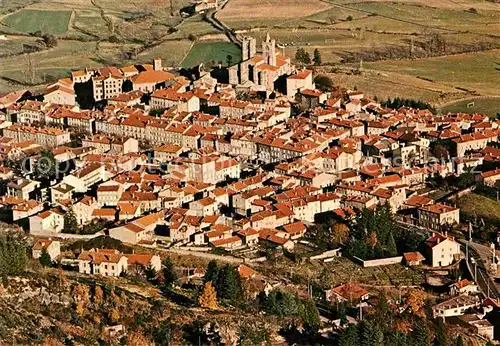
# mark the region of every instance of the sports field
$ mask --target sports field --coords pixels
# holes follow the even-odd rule
[[[232,64],[241,61],[241,51],[238,46],[231,43],[223,42],[201,42],[195,44],[181,64],[184,67],[192,67],[203,63],[205,64],[213,61],[214,63],[222,62],[223,65],[226,65],[226,60],[228,55],[231,55],[232,59]]]
[[[63,35],[67,32],[69,23],[72,13],[71,11],[57,11],[35,10],[26,10],[24,9],[20,11],[7,16],[3,18],[2,23],[14,30],[25,33],[33,33],[39,31],[43,34]]]
[[[441,110],[444,113],[452,112],[475,113],[485,114],[491,117],[495,117],[497,113],[500,113],[500,96],[499,98],[495,98],[473,99],[461,101],[449,106],[445,107]]]

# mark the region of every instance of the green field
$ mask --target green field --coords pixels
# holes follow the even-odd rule
[[[484,218],[486,222],[486,220],[490,220],[493,222],[500,223],[500,203],[494,200],[484,196],[474,193],[462,197],[459,200],[458,206],[461,208],[461,213],[465,216],[471,218]]]
[[[241,51],[239,47],[231,43],[223,42],[203,42],[201,43],[197,43],[193,46],[188,54],[181,64],[184,67],[191,67],[199,65],[201,63],[205,64],[212,61],[218,63],[220,60],[226,66],[226,57],[231,54],[232,58],[232,62],[235,63],[241,61]]]
[[[487,98],[483,99],[474,99],[462,101],[449,106],[445,107],[441,109],[442,113],[455,112],[472,113],[476,113],[485,114],[492,117],[496,116],[496,114],[500,112],[500,98]],[[471,105],[471,103],[472,102],[475,104]],[[470,108],[466,106],[470,105]]]
[[[56,11],[34,10],[26,10],[25,9],[3,18],[3,23],[11,28],[24,33],[31,33],[40,31],[44,34],[63,35],[67,32],[69,23],[72,13],[69,11]]]

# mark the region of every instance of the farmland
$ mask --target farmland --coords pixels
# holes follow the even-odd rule
[[[14,30],[26,33],[31,33],[39,31],[45,34],[62,35],[66,33],[68,29],[68,25],[72,14],[70,11],[55,11],[33,10],[23,10],[4,17],[3,24]]]
[[[433,1],[432,6],[425,0],[370,1],[364,0],[230,0],[215,16],[241,36],[246,35],[257,37],[259,47],[268,31],[287,55],[293,57],[300,46],[310,53],[318,49],[326,66],[323,71],[331,74],[336,83],[351,87],[355,86],[381,98],[398,96],[425,100],[437,106],[472,97],[498,94],[496,79],[500,48],[500,5],[484,0]],[[237,47],[229,43],[223,33],[198,14],[184,19],[180,14],[181,9],[193,2],[187,0],[165,1],[147,0],[143,1],[83,0],[4,0],[0,15],[0,33],[19,35],[40,31],[57,35],[60,46],[47,53],[35,53],[38,61],[49,55],[51,62],[63,64],[56,67],[37,62],[37,81],[43,81],[47,68],[58,68],[49,75],[59,74],[69,69],[106,64],[116,65],[149,61],[155,57],[162,57],[165,66],[184,67],[213,61],[226,63],[226,56],[230,54],[235,62],[241,58]],[[25,43],[31,44],[37,38],[10,36],[13,40],[0,45],[0,76],[26,83],[22,73],[16,72],[26,67],[26,58],[12,59],[5,55],[23,53]],[[484,101],[476,110],[492,113],[496,107],[494,101]],[[74,46],[75,52],[85,47],[80,54],[67,51],[67,46]],[[361,73],[350,73],[358,68],[362,59],[364,65]],[[436,40],[441,44],[438,48],[433,46]],[[447,109],[462,109],[460,102],[456,107]]]

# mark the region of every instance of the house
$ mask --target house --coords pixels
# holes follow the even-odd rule
[[[478,287],[475,283],[470,281],[466,279],[464,279],[452,284],[449,286],[450,294],[453,295],[471,294],[475,294],[480,292]]]
[[[220,247],[226,249],[232,249],[240,247],[243,245],[242,239],[240,237],[236,236],[231,236],[233,237],[219,239],[217,240],[210,241],[210,245],[214,247]]]
[[[51,194],[51,199],[52,203],[54,203],[60,200],[71,200],[74,189],[74,187],[68,184],[64,183],[61,183],[57,185],[50,188]]]
[[[244,244],[250,247],[257,245],[259,240],[259,233],[257,230],[250,228],[246,228],[248,229],[241,230],[236,234],[242,239]]]
[[[500,169],[496,169],[490,171],[484,172],[477,176],[477,180],[479,183],[489,187],[493,187],[500,179]]]
[[[425,258],[420,252],[408,252],[403,254],[405,264],[408,266],[417,266],[421,265]]]
[[[444,225],[459,225],[460,219],[459,208],[449,206],[441,203],[432,204],[423,206],[418,209],[418,222],[421,227],[427,228],[432,230],[441,231]]]
[[[89,223],[93,218],[93,212],[97,207],[97,202],[94,198],[89,196],[85,196],[74,204],[72,207],[78,223],[79,225],[83,225]]]
[[[63,230],[64,226],[64,211],[57,209],[51,209],[29,217],[29,229],[31,234],[38,235],[44,235],[49,234],[59,233]]]
[[[72,87],[70,87],[63,85],[57,84],[53,85],[47,89],[44,95],[44,101],[54,104],[64,105],[68,105],[72,106],[76,105],[76,97],[75,92]]]
[[[127,271],[128,263],[128,258],[115,250],[102,249],[98,250],[93,249],[83,252],[77,257],[79,273],[118,277],[119,276]]]
[[[431,266],[438,267],[447,266],[460,259],[460,244],[455,241],[453,237],[447,236],[447,234],[436,233],[427,239],[425,243],[426,249]]]
[[[161,271],[161,259],[158,255],[144,254],[128,254],[124,256],[128,257],[127,258],[127,272],[139,272],[143,271],[147,268],[153,268],[157,274]]]
[[[91,219],[93,220],[97,219],[98,220],[102,220],[110,222],[112,222],[116,220],[116,214],[117,210],[113,208],[97,208],[92,210]]]
[[[369,295],[368,291],[362,288],[356,283],[349,282],[326,291],[325,290],[326,300],[331,303],[336,302],[351,302],[359,303],[368,299]]]
[[[313,71],[309,70],[302,70],[292,75],[287,78],[286,87],[286,93],[288,98],[292,100],[294,99],[296,94],[300,91],[306,89],[314,89],[314,85],[312,75],[313,77]]]
[[[135,244],[141,243],[150,245],[154,245],[154,230],[159,222],[160,223],[163,218],[163,211],[158,213],[153,213],[145,216],[119,227],[109,229],[109,236],[126,243]]]
[[[19,178],[18,180],[12,181],[7,184],[7,194],[10,196],[17,197],[26,200],[35,199],[36,191],[40,187],[40,182]]]
[[[41,255],[43,250],[47,252],[53,262],[60,254],[60,242],[49,239],[40,239],[35,242],[35,243],[32,248],[32,256],[34,259],[38,259]]]
[[[182,146],[174,144],[163,144],[163,145],[155,147],[154,150],[154,158],[157,162],[164,163],[174,160],[174,159],[179,157],[180,155],[184,150]]]
[[[74,187],[76,192],[80,193],[84,193],[88,191],[91,187],[93,185],[100,181],[102,181],[105,175],[105,171],[103,165],[96,162],[92,162],[68,175],[63,178],[63,182]]]
[[[494,327],[485,317],[484,319],[484,314],[470,313],[471,314],[466,314],[459,317],[461,321],[462,321],[473,327],[474,331],[479,335],[489,340],[494,340]]]
[[[478,297],[474,296],[466,295],[460,295],[433,306],[432,309],[434,318],[441,317],[445,317],[460,316],[465,314],[467,310],[476,307],[480,305],[480,301]]]
[[[302,221],[299,221],[283,226],[283,229],[289,234],[289,238],[293,240],[301,238],[306,232],[307,231],[307,227],[305,225]]]

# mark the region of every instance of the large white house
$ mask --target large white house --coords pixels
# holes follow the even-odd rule
[[[451,264],[460,259],[460,244],[453,239],[455,238],[448,236],[445,234],[435,233],[434,235],[427,239],[425,244],[428,253],[428,257],[430,264],[434,267],[438,267],[447,266]]]

